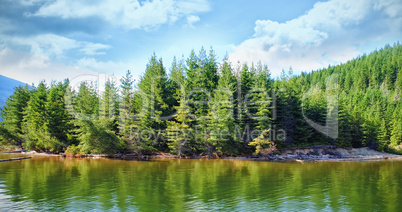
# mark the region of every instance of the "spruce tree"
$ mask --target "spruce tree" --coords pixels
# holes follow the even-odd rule
[[[174,121],[167,121],[166,136],[169,142],[168,145],[173,152],[178,154],[181,159],[183,153],[187,150],[188,151],[191,146],[189,145],[189,141],[193,139],[193,130],[190,125],[193,120],[190,115],[188,108],[187,101],[184,94],[186,89],[182,86],[182,94],[180,98],[179,106],[176,106],[177,112],[174,116]]]
[[[99,115],[99,119],[104,119],[104,120],[109,122],[112,127],[112,132],[113,130],[116,134],[118,131],[118,119],[119,113],[118,94],[118,90],[116,86],[116,82],[110,76],[105,83],[104,87],[104,91],[100,94]]]
[[[226,56],[221,66],[220,71],[221,75],[218,82],[216,91],[214,92],[214,96],[209,105],[210,110],[209,115],[210,119],[208,124],[209,134],[206,140],[208,154],[211,155],[213,150],[219,153],[238,154],[240,146],[241,138],[236,132],[236,123],[234,111],[235,106],[234,97],[237,88],[236,85],[236,79],[231,68],[231,64]]]
[[[73,128],[71,120],[73,119],[68,112],[65,106],[65,97],[66,89],[68,89],[69,83],[68,79],[62,83],[61,82],[52,84],[47,97],[47,101],[45,107],[47,119],[44,128],[50,135],[55,138],[66,146],[71,142],[71,138],[70,134]]]
[[[6,105],[1,109],[0,114],[3,120],[0,124],[1,130],[0,135],[0,139],[3,140],[3,143],[8,144],[15,145],[23,148],[25,142],[23,129],[24,121],[23,119],[28,102],[29,101],[31,92],[27,84],[25,87],[21,86],[15,87],[14,93],[9,97],[7,98]]]
[[[155,53],[150,59],[145,72],[139,81],[138,88],[135,99],[135,107],[139,112],[139,120],[134,123],[139,128],[141,135],[148,134],[145,136],[139,136],[139,141],[141,144],[141,149],[152,150],[162,149],[166,148],[166,144],[163,138],[161,137],[163,132],[166,128],[166,124],[165,120],[171,115],[169,107],[167,103],[168,98],[167,85],[168,84],[166,72],[161,59],[157,60]]]
[[[246,148],[247,143],[252,141],[251,131],[252,131],[254,126],[252,118],[247,113],[247,109],[246,100],[248,100],[251,91],[254,84],[255,76],[255,72],[252,72],[247,65],[248,64],[243,64],[240,72],[238,80],[237,93],[238,93],[237,97],[237,123],[239,128],[241,132],[241,137],[244,142]]]
[[[134,127],[135,112],[134,107],[134,80],[132,76],[130,71],[128,70],[125,76],[121,78],[120,82],[121,84],[120,91],[121,91],[119,107],[119,115],[118,124],[119,134],[122,140],[126,142],[126,146],[131,150],[135,150],[137,147],[136,143],[138,139],[134,137],[134,133],[136,129]]]
[[[395,147],[401,144],[402,140],[402,116],[400,111],[402,111],[402,108],[400,102],[398,106],[395,110],[394,115],[391,126],[392,126],[390,141],[391,145],[394,147]]]

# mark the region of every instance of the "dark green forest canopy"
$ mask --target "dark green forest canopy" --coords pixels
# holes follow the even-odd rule
[[[135,152],[139,154],[147,154],[157,151],[170,152],[180,155],[204,154],[233,155],[250,154],[256,149],[261,150],[274,144],[279,148],[294,146],[306,146],[320,144],[328,144],[349,147],[361,147],[366,146],[383,151],[398,152],[402,139],[402,105],[401,101],[402,75],[402,47],[399,43],[359,57],[346,63],[294,76],[291,70],[282,72],[281,76],[275,79],[271,77],[268,67],[260,63],[237,66],[232,65],[226,57],[223,61],[217,61],[214,51],[202,49],[197,53],[193,50],[185,61],[174,59],[168,72],[162,60],[152,55],[140,80],[136,84],[130,71],[118,82],[111,78],[105,83],[103,92],[98,92],[97,83],[83,82],[77,90],[72,90],[68,80],[48,85],[43,81],[35,88],[18,86],[7,100],[6,105],[1,111],[0,139],[1,145],[15,145],[27,149],[75,154],[80,153],[96,153],[111,154],[121,152]]]

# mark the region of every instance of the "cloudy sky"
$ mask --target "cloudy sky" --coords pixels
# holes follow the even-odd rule
[[[327,1],[297,0],[257,0],[253,1],[235,0],[151,0],[143,1],[129,0],[0,0],[0,74],[28,83],[37,83],[43,79],[47,81],[78,77],[83,75],[99,73],[120,76],[124,75],[127,70],[131,70],[135,76],[139,76],[144,70],[150,56],[155,52],[157,56],[163,58],[165,66],[169,69],[173,56],[186,58],[192,49],[199,50],[202,46],[208,49],[212,46],[220,62],[227,53],[234,64],[238,61],[250,63],[260,61],[268,65],[273,75],[277,76],[282,69],[287,69],[291,66],[295,72],[308,71],[343,62],[401,40],[402,36],[402,0],[331,0]]]

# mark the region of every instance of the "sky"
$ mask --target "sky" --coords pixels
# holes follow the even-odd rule
[[[283,69],[287,70],[291,67],[296,74],[346,62],[361,55],[401,41],[402,35],[402,0],[331,0],[327,1],[297,0],[253,0],[149,0],[145,1],[127,0],[0,0],[0,74],[30,84],[37,84],[42,80],[49,82],[53,80],[59,81],[66,78],[77,79],[83,76],[95,76],[104,75],[123,76],[129,69],[137,79],[145,70],[147,62],[153,53],[162,58],[167,71],[175,55],[178,59],[187,58],[193,48],[197,52],[203,47],[207,49],[214,48],[219,63],[227,54],[233,65],[240,63],[250,64],[260,61],[268,66],[273,76],[278,76]]]

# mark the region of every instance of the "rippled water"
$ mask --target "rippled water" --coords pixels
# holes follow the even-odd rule
[[[209,211],[214,210],[237,211],[297,211],[310,209],[324,211],[399,211],[402,207],[402,161],[340,162],[307,163],[303,164],[247,161],[243,160],[168,160],[146,161],[127,161],[103,159],[67,159],[56,157],[36,157],[26,160],[0,163],[0,211],[11,210],[43,210],[86,211],[90,210],[135,211]]]

